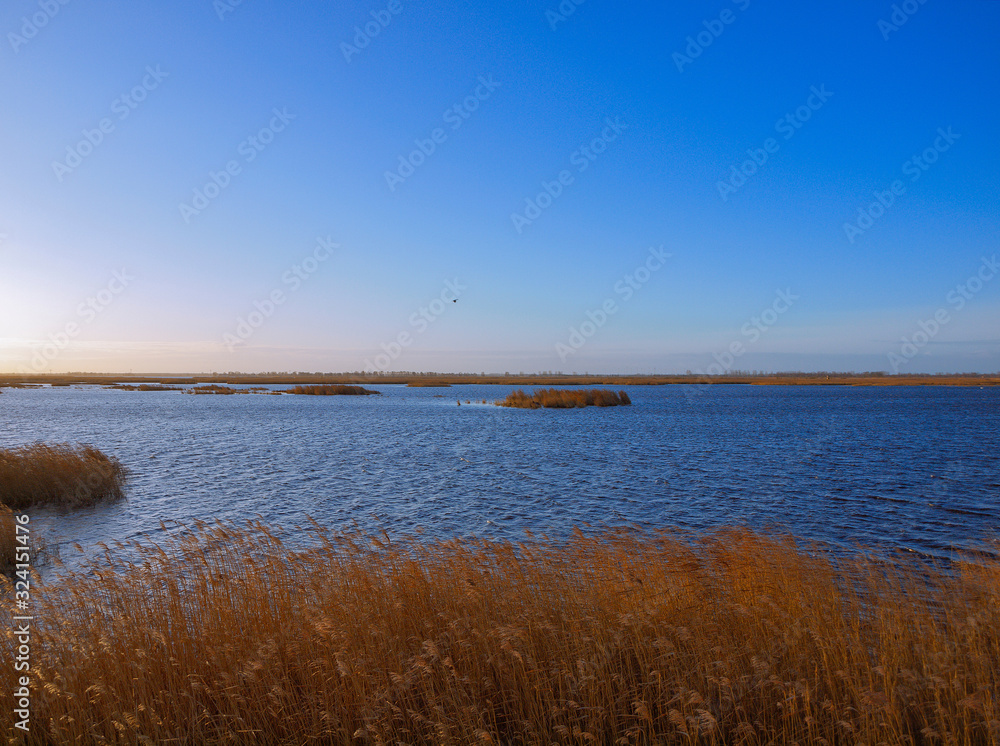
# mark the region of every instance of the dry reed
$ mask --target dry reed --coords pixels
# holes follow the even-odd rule
[[[312,386],[296,386],[290,389],[285,390],[285,393],[303,395],[377,395],[381,392],[366,389],[360,386],[340,385],[314,385]]]
[[[140,391],[144,392],[155,391],[177,391],[184,390],[179,387],[160,384],[145,384],[138,385],[126,384],[119,384],[107,386],[104,388],[131,391]]]
[[[0,573],[7,573],[12,571],[15,563],[16,545],[16,532],[14,516],[12,511],[4,505],[0,505]]]
[[[194,387],[185,391],[185,393],[197,395],[231,395],[239,393],[239,390],[223,385],[209,384]]]
[[[13,509],[23,509],[38,505],[51,505],[68,508],[87,506],[101,501],[122,499],[124,495],[127,470],[119,461],[88,445],[52,444],[39,443],[10,449],[0,449],[0,504]]]
[[[499,406],[518,408],[577,408],[589,406],[607,407],[612,406],[631,405],[631,400],[625,391],[614,392],[609,390],[596,389],[582,390],[562,390],[549,388],[537,390],[529,396],[522,390],[518,390],[511,393],[504,399],[496,402]]]
[[[728,530],[698,540],[666,532],[640,537],[625,532],[519,545],[470,541],[417,544],[363,536],[337,536],[314,526],[294,536],[312,548],[292,552],[274,531],[257,525],[203,527],[159,545],[132,545],[33,593],[32,727],[27,743],[367,744],[925,743],[998,744],[1000,713],[995,696],[1000,668],[1000,565],[960,563],[947,572],[904,559],[891,565],[855,555],[845,559],[799,548],[790,540]],[[3,666],[0,687],[12,692],[11,666]]]

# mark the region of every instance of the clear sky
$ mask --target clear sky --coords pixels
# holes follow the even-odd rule
[[[192,0],[171,3],[65,0],[8,0],[0,12],[0,370],[158,372],[370,370],[664,372],[746,370],[1000,371],[1000,73],[1000,3],[993,0],[791,3],[732,0],[681,3],[499,2]]]

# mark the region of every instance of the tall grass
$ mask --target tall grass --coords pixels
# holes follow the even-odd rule
[[[0,573],[6,573],[13,570],[16,551],[16,532],[14,516],[12,511],[4,505],[0,505]]]
[[[610,406],[631,405],[631,400],[625,391],[614,392],[609,390],[596,389],[582,390],[562,390],[551,388],[537,390],[531,395],[527,394],[522,390],[518,390],[511,393],[504,399],[496,402],[499,406],[519,408],[574,408],[590,406],[606,407]]]
[[[235,389],[224,385],[208,384],[193,387],[185,391],[185,393],[197,395],[233,395],[238,393],[242,390]]]
[[[90,505],[100,501],[122,499],[124,494],[127,471],[119,461],[88,445],[52,444],[39,443],[10,449],[0,449],[0,504],[13,509],[23,509],[37,505],[52,505],[69,508]]]
[[[107,553],[93,568],[44,586],[34,594],[31,743],[368,744],[925,743],[992,744],[1000,743],[1000,711],[995,694],[1000,670],[1000,564],[959,564],[951,574],[905,560],[894,566],[857,556],[835,561],[821,551],[802,551],[791,540],[729,530],[698,540],[665,532],[639,537],[625,533],[517,545],[464,541],[417,544],[363,536],[336,536],[315,526],[294,537],[313,546],[293,553],[274,531],[259,525],[205,527],[159,545],[127,545],[128,554]],[[1,667],[0,687],[12,692],[11,666]]]
[[[129,391],[140,391],[144,392],[155,391],[178,391],[183,390],[181,387],[158,384],[149,384],[145,383],[140,385],[124,384],[118,384],[106,386],[105,388]]]
[[[317,385],[307,386],[301,385],[285,390],[285,393],[303,395],[376,395],[381,392],[366,389],[360,386],[342,385]]]

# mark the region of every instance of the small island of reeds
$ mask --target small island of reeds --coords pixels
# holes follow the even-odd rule
[[[204,395],[222,395],[245,394],[263,394],[272,393],[266,387],[232,388],[225,385],[210,384],[198,386],[183,391],[187,394]]]
[[[316,395],[320,396],[343,395],[378,395],[382,392],[366,389],[360,386],[344,385],[313,385],[309,386],[301,385],[286,390],[282,393],[302,395]]]
[[[145,384],[138,385],[126,384],[118,384],[107,386],[104,388],[127,391],[140,391],[144,392],[155,391],[180,391],[182,387],[159,384]]]
[[[604,389],[568,390],[551,388],[538,390],[529,395],[522,390],[517,390],[509,394],[505,399],[496,401],[497,406],[534,409],[543,408],[580,408],[590,406],[605,407],[631,405],[631,400],[625,391],[616,392]]]
[[[0,450],[0,504],[12,509],[20,510],[39,505],[69,508],[88,506],[102,501],[117,500],[124,497],[127,470],[119,461],[88,445],[52,444],[37,443],[25,446]]]

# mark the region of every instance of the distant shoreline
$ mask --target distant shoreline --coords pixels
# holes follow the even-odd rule
[[[107,385],[112,383],[177,385],[182,384],[253,384],[260,385],[337,384],[444,386],[455,385],[566,386],[624,385],[722,385],[731,384],[811,386],[1000,386],[1000,374],[924,374],[895,375],[875,373],[800,373],[705,375],[696,374],[666,375],[487,374],[483,375],[465,374],[393,373],[374,374],[356,373],[300,373],[165,375],[86,374],[0,374],[0,388],[34,384],[79,385]]]

